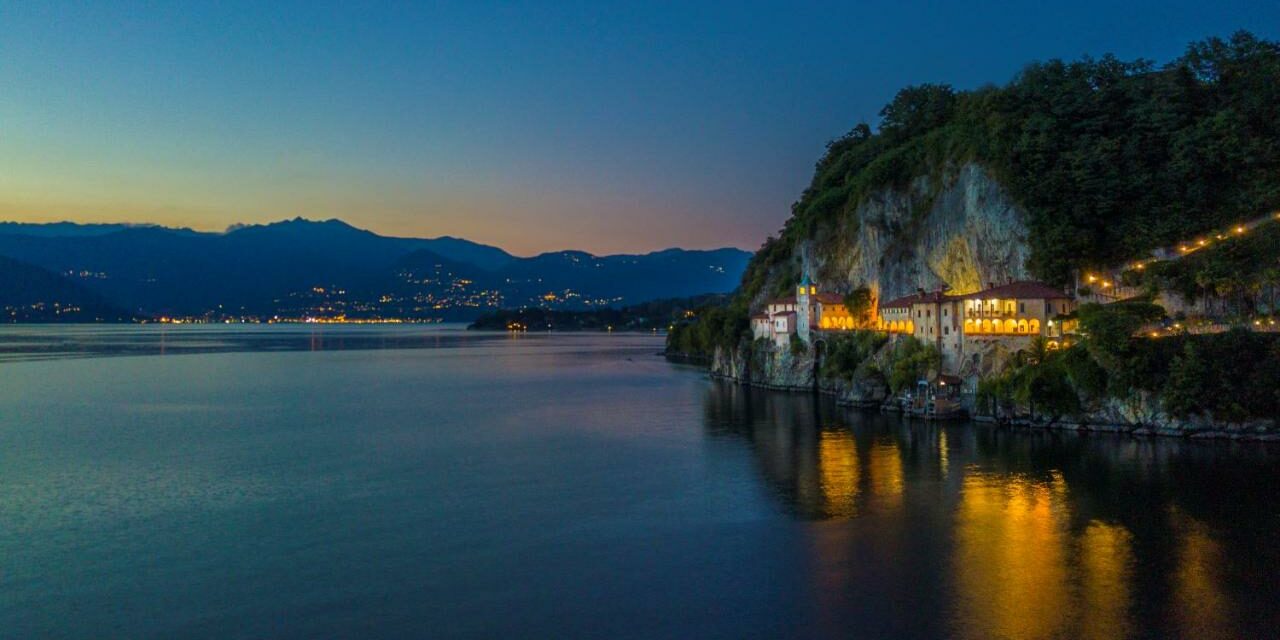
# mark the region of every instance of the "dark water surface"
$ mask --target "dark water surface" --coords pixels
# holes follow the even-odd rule
[[[971,638],[1274,637],[1280,634],[1280,450],[1257,444],[1204,443],[1002,430],[968,423],[939,426],[838,409],[825,401],[710,382],[701,371],[655,358],[660,338],[630,335],[509,336],[417,327],[58,328],[0,329],[0,584],[0,638],[543,637],[551,638],[942,637]]]

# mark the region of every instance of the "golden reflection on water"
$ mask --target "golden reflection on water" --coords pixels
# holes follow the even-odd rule
[[[889,507],[897,507],[901,505],[904,488],[904,476],[902,456],[896,442],[891,440],[880,440],[872,446],[869,456],[869,479],[872,487],[870,492],[880,506]]]
[[[1042,638],[1063,637],[1093,639],[1132,637],[1136,628],[1133,620],[1135,556],[1133,535],[1125,526],[1094,519],[1072,529],[1070,496],[1064,478],[1055,471],[1048,479],[1036,481],[1016,476],[996,476],[973,473],[964,479],[956,519],[956,620],[959,636],[973,638]],[[1187,597],[1196,600],[1204,591],[1194,587]]]
[[[845,431],[824,431],[820,433],[818,448],[818,460],[820,480],[820,488],[823,495],[826,513],[835,518],[849,518],[857,515],[857,499],[859,492],[860,474],[855,440],[851,432]]]
[[[942,478],[946,478],[948,474],[949,470],[948,445],[946,428],[941,428],[938,432],[939,466]]]
[[[846,519],[859,516],[864,504],[873,508],[893,509],[901,505],[905,486],[904,465],[899,445],[892,439],[877,440],[860,454],[854,434],[847,431],[824,431],[819,434],[817,459],[819,488],[822,495],[822,512],[827,518]]]
[[[1134,562],[1132,534],[1122,526],[1093,520],[1087,526],[1080,540],[1079,549],[1082,578],[1082,602],[1080,638],[1094,639],[1127,637],[1133,633],[1129,615],[1131,603],[1131,586]]]
[[[1096,443],[1023,434],[1013,436],[972,427],[933,428],[872,418],[847,426],[836,421],[809,429],[795,428],[793,413],[816,423],[813,415],[778,410],[768,414],[775,419],[749,433],[765,477],[804,519],[835,521],[810,523],[813,619],[837,631],[898,603],[916,605],[917,612],[884,614],[900,619],[904,634],[956,638],[1009,638],[1248,637],[1248,631],[1277,618],[1266,601],[1274,590],[1237,588],[1268,577],[1264,571],[1245,569],[1231,539],[1216,533],[1232,527],[1204,496],[1217,494],[1189,482],[1173,483],[1168,461],[1185,459],[1190,470],[1201,472],[1211,462],[1189,457],[1174,444]]]
[[[1020,477],[1000,477],[972,474],[964,478],[957,513],[955,567],[957,582],[957,623],[961,634],[966,637],[1043,638],[1058,634],[1069,620],[1070,611],[1067,584],[1067,520],[1065,510],[1066,484],[1057,473],[1048,482],[1034,482]]]
[[[1176,550],[1176,569],[1173,575],[1173,610],[1184,638],[1228,637],[1228,633],[1224,628],[1225,622],[1230,619],[1228,601],[1221,587],[1223,580],[1219,570],[1225,563],[1220,546],[1210,535],[1206,525],[1174,508],[1169,515],[1179,536],[1179,543]]]

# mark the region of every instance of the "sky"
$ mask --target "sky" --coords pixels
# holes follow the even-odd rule
[[[210,230],[295,217],[338,218],[385,235],[467,237],[524,255],[569,248],[605,253],[730,246],[753,249],[783,224],[827,143],[862,121],[875,123],[880,108],[903,86],[934,81],[965,89],[1008,82],[1029,61],[1108,54],[1164,62],[1179,55],[1192,40],[1244,30],[1280,40],[1280,1],[1007,3],[843,2],[528,2],[74,2],[0,0],[0,219],[24,221],[143,222]]]

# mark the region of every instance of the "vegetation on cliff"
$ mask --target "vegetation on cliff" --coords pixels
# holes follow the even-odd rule
[[[666,343],[666,352],[670,355],[703,360],[709,360],[714,357],[717,348],[727,349],[736,349],[750,330],[745,306],[736,301],[728,305],[708,305],[698,308],[690,317],[682,319],[671,326],[668,333]]]
[[[1161,66],[1145,60],[1123,61],[1111,56],[1031,64],[1006,85],[959,92],[944,84],[903,88],[882,111],[878,127],[863,123],[829,144],[779,236],[767,238],[746,269],[738,295],[729,307],[672,333],[671,339],[705,351],[744,344],[749,304],[768,296],[783,295],[800,277],[799,244],[811,242],[820,255],[837,253],[860,231],[859,209],[892,191],[909,196],[911,220],[894,222],[898,235],[924,234],[920,224],[944,186],[969,162],[987,169],[1025,213],[1029,251],[1026,267],[1034,277],[1055,284],[1069,283],[1074,269],[1115,267],[1213,229],[1226,229],[1280,207],[1280,44],[1243,33],[1192,43],[1181,57]],[[1178,417],[1203,416],[1228,423],[1276,416],[1280,409],[1280,336],[1242,332],[1140,339],[1134,333],[1161,319],[1165,311],[1147,301],[1083,306],[1077,313],[1085,340],[1070,348],[1052,352],[1043,341],[1011,356],[1002,371],[980,382],[979,409],[1006,415],[1026,409],[1041,417],[1079,417],[1119,404],[1140,405]],[[1128,275],[1129,284],[1179,292],[1187,298],[1229,300],[1244,313],[1275,312],[1280,281],[1280,223],[1268,223],[1219,246]],[[820,375],[827,378],[879,377],[895,393],[934,366],[924,345],[908,338],[874,350],[871,338],[856,334],[830,342]],[[865,293],[847,299],[851,308],[863,309]],[[869,283],[840,282],[841,290]]]
[[[1142,270],[1128,271],[1124,277],[1131,283],[1143,286],[1152,291],[1163,290],[1172,291],[1191,301],[1216,299],[1222,308],[1206,310],[1221,315],[1275,314],[1280,300],[1280,222],[1268,221],[1245,233],[1228,236],[1179,260],[1153,263]]]
[[[941,363],[941,355],[937,348],[910,336],[902,336],[886,348],[890,336],[884,332],[869,330],[858,330],[833,336],[826,340],[821,358],[821,366],[818,372],[819,376],[828,380],[840,380],[852,384],[862,381],[874,381],[881,384],[892,393],[899,393],[913,386],[919,380],[938,370]]]
[[[876,355],[888,340],[888,336],[885,332],[862,330],[834,336],[827,341],[819,373],[823,378],[834,379],[852,380],[856,375],[865,374],[864,364],[869,363],[872,357]]]
[[[1031,255],[1027,267],[1038,279],[1065,284],[1073,267],[1117,264],[1207,229],[1254,217],[1280,205],[1280,144],[1280,45],[1242,32],[1225,39],[1214,38],[1191,44],[1184,55],[1160,67],[1147,60],[1123,61],[1112,56],[1068,62],[1057,60],[1032,64],[1006,85],[959,92],[944,84],[906,87],[882,110],[878,130],[863,122],[829,145],[779,237],[767,239],[744,274],[743,293],[752,300],[766,287],[790,285],[797,268],[792,256],[798,242],[816,237],[820,228],[839,229],[842,236],[858,231],[857,207],[882,188],[903,188],[920,176],[932,177],[935,189],[960,162],[977,161],[991,170],[1027,212]],[[915,208],[923,214],[929,207],[925,201]]]
[[[1280,336],[1240,329],[1218,334],[1198,335],[1183,334],[1157,339],[1134,339],[1133,333],[1162,314],[1161,308],[1144,302],[1108,304],[1082,306],[1079,320],[1086,335],[1085,341],[1062,351],[1049,351],[1043,340],[1014,355],[1000,374],[983,379],[978,386],[978,410],[989,415],[1013,416],[1024,412],[1041,419],[1078,418],[1113,401],[1129,402],[1146,395],[1157,407],[1175,418],[1203,417],[1230,424],[1253,419],[1268,419],[1280,414]]]
[[[916,382],[930,373],[938,371],[941,361],[941,354],[935,346],[927,344],[911,336],[905,336],[893,343],[892,349],[886,354],[883,372],[891,392],[897,394],[913,386]]]

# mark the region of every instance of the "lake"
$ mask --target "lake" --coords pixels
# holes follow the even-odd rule
[[[1275,637],[1280,629],[1280,448],[1265,445],[1012,430],[965,423],[931,424],[839,408],[826,399],[737,387],[657,357],[661,337],[635,334],[475,334],[449,327],[81,326],[0,328],[0,636],[7,638],[479,638],[502,637],[609,638],[943,637],[972,638]]]

